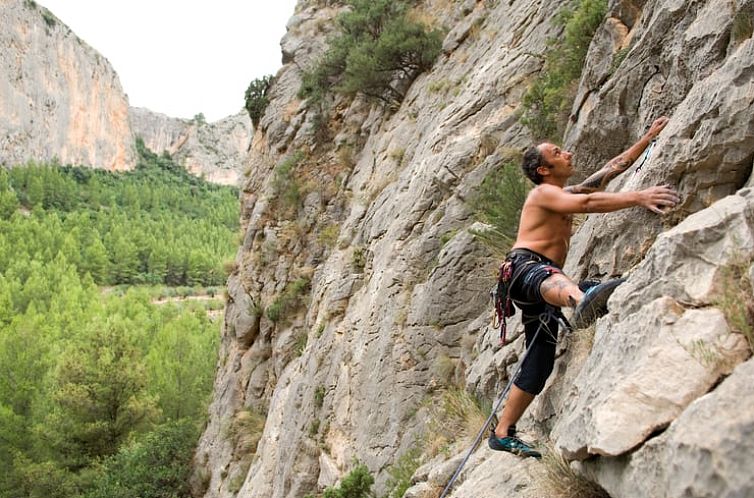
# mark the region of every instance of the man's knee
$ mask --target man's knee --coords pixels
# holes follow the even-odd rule
[[[575,306],[583,294],[579,287],[565,275],[561,273],[554,273],[544,280],[540,286],[539,292],[545,302],[558,307],[565,306]]]
[[[541,393],[547,381],[553,370],[553,363],[548,363],[544,364],[534,365],[530,368],[522,368],[522,369],[518,377],[514,383],[518,388],[532,395],[537,395]]]

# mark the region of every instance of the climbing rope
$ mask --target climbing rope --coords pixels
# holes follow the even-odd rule
[[[531,342],[529,347],[527,347],[514,373],[499,397],[489,416],[480,430],[464,458],[445,487],[439,498],[445,498],[452,486],[471,456],[478,446],[486,430],[489,426],[501,406],[511,387],[513,382],[518,376],[531,347],[535,342],[543,327],[548,329],[548,333],[552,336],[554,336],[546,325],[549,319],[554,317],[564,329],[570,329],[569,325],[560,314],[554,311],[554,308],[548,306],[545,312],[541,313],[537,318],[540,322]]]

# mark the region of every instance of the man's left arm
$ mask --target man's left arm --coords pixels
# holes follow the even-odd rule
[[[668,118],[663,116],[654,121],[649,130],[641,139],[624,152],[614,158],[598,171],[593,174],[581,183],[577,185],[567,187],[563,190],[567,192],[579,194],[587,194],[599,191],[603,191],[611,180],[628,169],[644,151],[651,141],[656,138],[668,122]]]

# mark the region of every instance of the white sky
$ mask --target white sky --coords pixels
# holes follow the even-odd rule
[[[109,61],[116,71],[132,106],[142,107],[174,117],[190,118],[201,112],[210,122],[235,113],[244,108],[244,92],[253,79],[269,74],[275,74],[281,65],[280,40],[285,33],[285,25],[294,12],[296,0],[128,0],[37,0]]]

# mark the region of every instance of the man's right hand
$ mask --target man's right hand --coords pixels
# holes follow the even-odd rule
[[[663,214],[668,210],[673,208],[680,202],[680,198],[677,192],[667,185],[653,187],[637,192],[639,195],[638,204],[658,214]]]

